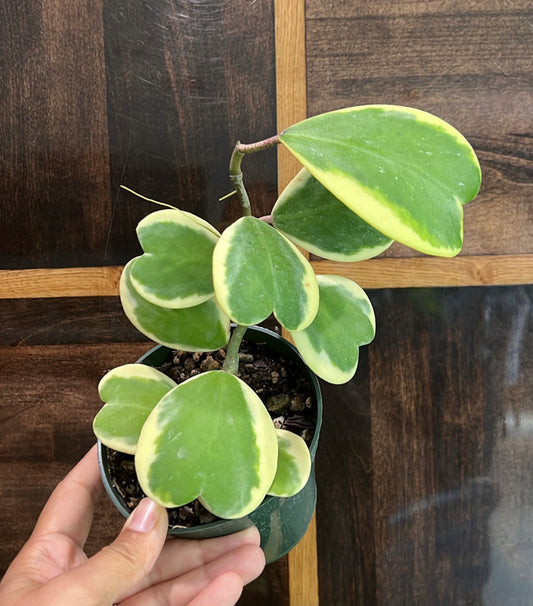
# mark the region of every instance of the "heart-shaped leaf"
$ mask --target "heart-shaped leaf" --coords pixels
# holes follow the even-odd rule
[[[276,474],[273,482],[268,492],[269,495],[280,497],[289,497],[298,493],[307,484],[311,470],[311,458],[309,450],[304,440],[299,436],[289,431],[280,429],[276,429],[278,444],[278,464]]]
[[[179,309],[171,309],[158,306],[151,303],[141,297],[131,284],[130,274],[135,258],[124,267],[120,283],[120,297],[125,314],[134,326],[147,337],[159,343],[172,348],[190,351],[213,351],[227,344],[230,336],[230,321],[220,308],[214,298],[194,307]]]
[[[369,343],[375,336],[375,318],[372,306],[365,292],[354,282],[344,277],[320,275],[318,279],[320,291],[320,306],[316,317],[312,324],[304,330],[290,333],[294,342],[304,360],[317,375],[328,382],[336,384],[344,383],[351,379],[355,373],[358,364],[359,346]]]
[[[254,217],[243,217],[225,230],[215,248],[213,259],[213,279],[217,299],[225,312],[238,324],[248,326],[261,322],[273,312],[284,327],[290,330],[298,330],[308,325],[316,314],[318,303],[318,288],[315,275],[309,263],[292,243],[268,224]]]
[[[334,196],[304,168],[297,175],[284,190],[274,206],[272,213],[273,225],[297,245],[322,258],[344,262],[350,262],[368,259],[381,253],[392,244],[392,240],[374,229]]]
[[[273,423],[263,404],[254,391],[238,378],[223,371],[211,371],[189,379],[164,396],[149,417],[142,430],[137,449],[135,463],[139,481],[146,494],[163,506],[170,507],[183,505],[198,497],[207,509],[221,518],[236,518],[245,516],[260,504],[271,485],[276,472],[278,445]]]
[[[203,227],[209,231],[215,236],[216,240],[221,236],[220,232],[212,225],[207,221],[200,217],[194,214],[184,210],[180,210],[180,212],[193,221]]]
[[[480,188],[481,178],[479,163],[470,145],[460,133],[441,119],[420,110],[396,106],[376,105],[350,108],[315,116],[290,127],[280,135],[280,140],[322,184],[336,197],[377,230],[391,238],[422,252],[440,256],[452,256],[458,253],[462,245],[463,212],[462,205],[474,198]]]
[[[212,255],[218,236],[199,221],[176,209],[165,209],[150,214],[139,223],[137,229],[138,238],[145,253],[136,259],[131,268],[131,282],[136,291],[145,299],[153,304],[168,308],[183,308],[195,306],[213,297],[212,270]]]
[[[140,364],[128,364],[116,368],[108,372],[101,380],[98,387],[100,398],[106,403],[96,416],[93,423],[94,433],[101,442],[110,448],[134,455],[141,430],[148,416],[163,396],[176,386],[175,382],[166,375],[151,367]]]

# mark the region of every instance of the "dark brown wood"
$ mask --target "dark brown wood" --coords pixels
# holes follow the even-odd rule
[[[79,299],[67,298],[0,300],[0,316],[2,320],[0,327],[0,346],[7,346],[88,344],[141,342],[146,339],[131,325],[124,314],[118,297],[88,297]]]
[[[239,0],[228,3],[175,3],[160,0],[144,3],[110,0],[65,3],[55,0],[24,3],[8,0],[1,5],[0,63],[3,76],[3,86],[0,137],[2,141],[0,267],[10,268],[120,265],[140,250],[133,229],[140,218],[158,208],[118,189],[122,183],[145,195],[198,213],[221,227],[239,211],[235,200],[219,204],[217,199],[232,190],[227,174],[231,149],[239,138],[248,143],[276,134],[274,31],[273,3]],[[246,160],[248,186],[257,214],[265,214],[273,205],[277,183],[275,149]]]
[[[530,604],[531,576],[524,571],[530,564],[529,552],[532,533],[527,521],[532,503],[533,436],[530,427],[533,410],[530,395],[532,387],[533,287],[505,287],[371,291],[378,327],[376,340],[368,347],[368,366],[363,363],[355,379],[345,387],[328,388],[318,461],[319,487],[318,527],[321,604],[393,606],[439,604]]]
[[[330,0],[307,0],[306,45],[308,78],[307,96],[310,115],[347,106],[371,103],[387,103],[412,106],[432,112],[454,124],[471,141],[479,156],[483,173],[483,183],[480,197],[465,208],[465,241],[463,255],[526,253],[533,250],[533,208],[530,202],[533,192],[533,165],[531,151],[533,132],[531,73],[533,69],[533,49],[530,23],[533,17],[532,5],[524,0],[510,3],[478,1],[470,3],[426,1],[372,3]],[[384,256],[419,256],[419,254],[395,243]]]
[[[66,3],[56,0],[23,3],[9,0],[1,4],[0,62],[2,75],[0,138],[2,142],[2,169],[0,176],[1,219],[0,264],[2,268],[79,265],[91,265],[103,259],[110,216],[109,192],[110,188],[102,11],[102,1],[83,0]]]
[[[371,606],[375,603],[375,572],[374,521],[372,475],[371,412],[370,408],[368,359],[367,350],[363,349],[360,353],[358,372],[348,386],[341,387],[321,383],[324,401],[324,417],[316,465],[318,491],[317,516],[317,543],[318,547],[320,604],[326,604],[348,606],[352,604]]]
[[[113,206],[113,218],[109,231],[108,257],[118,262],[124,261],[124,252],[135,250],[134,231],[136,222],[155,207],[117,189],[122,183],[145,195],[199,214],[220,227],[240,212],[235,198],[220,204],[217,200],[232,190],[228,175],[229,158],[234,145],[239,138],[244,142],[256,141],[275,134],[275,72],[273,30],[273,8],[271,2],[251,3],[244,0],[228,3],[170,3],[164,0],[133,4],[125,0],[108,0],[104,5],[109,135]],[[276,186],[276,151],[268,151],[260,157],[246,160],[248,186],[254,209],[263,214],[273,203]]]

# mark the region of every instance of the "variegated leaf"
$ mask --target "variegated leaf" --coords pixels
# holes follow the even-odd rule
[[[190,219],[194,222],[203,227],[209,231],[215,236],[216,240],[221,236],[220,232],[212,225],[207,221],[195,214],[187,211],[181,210],[180,212]]]
[[[292,243],[268,224],[254,217],[243,217],[225,230],[215,248],[213,259],[213,278],[216,297],[224,311],[237,323],[248,326],[261,322],[273,312],[281,324],[289,330],[298,330],[308,326],[316,314],[318,303],[318,288],[315,275],[309,263]]]
[[[372,105],[343,109],[313,117],[288,128],[280,136],[280,140],[300,161],[323,186],[369,224],[390,238],[422,252],[440,256],[454,256],[462,247],[463,215],[462,205],[474,198],[480,187],[481,175],[478,161],[472,148],[464,137],[446,122],[426,112],[410,108],[385,105]]]
[[[120,297],[125,314],[134,326],[143,334],[156,342],[169,347],[189,351],[213,351],[227,344],[230,336],[230,323],[229,319],[220,308],[214,298],[194,307],[179,309],[172,309],[161,307],[149,302],[139,295],[131,284],[130,273],[134,259],[125,266],[122,274],[120,284]]]
[[[172,308],[182,308],[195,306],[213,297],[212,270],[212,253],[218,237],[214,231],[206,227],[202,221],[176,209],[165,209],[150,214],[139,223],[137,232],[144,254],[136,259],[131,268],[131,282],[136,291],[146,300],[161,307]]]
[[[269,495],[280,497],[289,497],[298,493],[307,484],[311,470],[311,458],[309,450],[304,440],[299,436],[289,431],[280,429],[276,429],[278,444],[278,464],[275,478],[268,492]]]
[[[369,343],[375,335],[375,319],[373,309],[365,292],[354,282],[344,277],[320,275],[318,279],[320,291],[320,306],[316,317],[312,324],[304,330],[290,333],[294,342],[304,360],[316,375],[329,382],[336,384],[345,383],[353,377],[357,368],[359,353],[359,346]]]
[[[162,397],[176,386],[175,382],[167,376],[154,368],[140,364],[128,364],[116,368],[108,372],[101,380],[98,387],[100,397],[105,404],[96,416],[93,422],[93,430],[98,439],[108,447],[129,454],[134,454],[142,427],[148,416]]]
[[[236,518],[245,516],[260,504],[272,483],[276,471],[278,447],[275,430],[268,412],[255,392],[238,378],[223,371],[211,371],[189,379],[164,396],[145,423],[138,444],[135,461],[139,481],[146,494],[163,506],[170,507],[183,505],[198,497],[207,509],[221,518]]]
[[[368,259],[376,256],[385,250],[392,244],[392,240],[376,230],[363,220],[339,200],[304,168],[298,174],[284,190],[274,206],[272,213],[273,225],[297,245],[318,256],[326,259],[344,262],[352,262]]]

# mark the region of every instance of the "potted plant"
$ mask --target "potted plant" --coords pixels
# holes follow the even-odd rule
[[[328,260],[354,262],[378,255],[395,240],[426,254],[454,257],[462,247],[463,205],[476,196],[482,178],[475,153],[462,135],[443,120],[417,109],[385,105],[370,105],[344,109],[309,118],[262,142],[236,145],[230,160],[230,173],[243,215],[221,233],[201,218],[172,207],[153,212],[140,222],[136,231],[144,253],[125,265],[120,284],[121,301],[126,315],[139,331],[161,345],[139,364],[127,364],[107,372],[98,388],[105,404],[94,420],[94,431],[100,442],[102,473],[108,479],[107,448],[133,455],[136,474],[144,493],[167,508],[185,506],[197,498],[219,521],[180,532],[211,536],[234,531],[252,522],[259,525],[264,544],[274,545],[267,557],[271,561],[286,552],[303,534],[313,511],[315,494],[312,466],[320,422],[320,396],[313,373],[336,385],[350,380],[357,367],[359,347],[372,341],[375,330],[374,314],[368,297],[357,284],[339,275],[318,276],[298,247]],[[298,353],[288,344],[288,355],[299,363],[315,390],[317,425],[311,447],[297,434],[276,427],[260,396],[239,377],[239,350],[244,338],[257,342],[265,339],[265,333],[252,328],[273,314],[291,336]],[[283,144],[304,167],[281,194],[268,217],[254,217],[241,172],[243,156]],[[156,367],[169,358],[170,350],[211,353],[223,349],[222,360],[179,384]],[[283,538],[283,528],[297,528],[288,541]],[[114,488],[107,488],[124,511]]]

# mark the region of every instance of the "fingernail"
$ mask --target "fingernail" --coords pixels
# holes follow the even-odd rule
[[[135,509],[127,521],[126,526],[130,529],[139,532],[146,533],[153,529],[157,520],[157,504],[148,498],[144,498]]]

